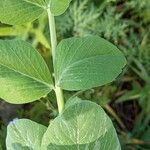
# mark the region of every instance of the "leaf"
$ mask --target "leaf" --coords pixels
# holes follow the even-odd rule
[[[42,0],[0,0],[1,7],[0,8],[0,21],[3,23],[5,23],[14,25],[18,24],[23,24],[27,22],[31,22],[38,18],[43,12],[44,10],[43,6],[41,6],[41,3],[44,1]]]
[[[77,104],[75,103],[80,103],[81,101],[81,99],[77,97],[72,96],[72,97],[68,99],[65,105],[65,109],[66,109],[71,106]]]
[[[61,41],[56,50],[56,57],[54,66],[56,79],[56,84],[62,88],[66,90],[83,90],[88,89],[106,84],[114,80],[121,72],[126,63],[126,60],[122,53],[118,50],[118,48],[107,41],[97,36],[86,36],[88,37],[80,38],[71,38]]]
[[[56,16],[58,16],[64,13],[69,6],[69,5],[72,0],[50,0],[50,9],[52,13]]]
[[[121,150],[119,142],[114,128],[111,121],[107,115],[105,113],[101,107],[94,103],[87,101],[80,101],[76,100],[75,99],[76,103],[69,103],[70,107],[67,107],[63,113],[55,119],[51,123],[43,137],[42,142],[42,149],[45,150],[98,150]]]
[[[52,87],[52,80],[51,75],[47,66],[40,54],[26,42],[21,40],[5,40],[7,41],[0,40],[0,93],[0,97],[6,100],[7,102],[14,103],[18,104],[31,102],[36,100],[46,95],[51,91]]]
[[[45,132],[47,128],[44,126],[34,122],[27,119],[21,119],[19,120],[15,120],[8,125],[7,130],[7,135],[6,142],[7,150],[41,150],[41,143],[43,135]]]
[[[51,12],[55,15],[57,16],[60,15],[65,12],[65,11],[69,6],[69,4],[71,0],[34,0],[0,0],[1,7],[0,8],[0,21],[3,23],[14,25],[21,25],[25,23],[34,21],[36,19],[45,11],[50,8]]]

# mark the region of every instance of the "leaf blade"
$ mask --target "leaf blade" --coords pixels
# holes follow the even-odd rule
[[[79,38],[72,38],[64,40],[59,44],[56,50],[56,57],[54,65],[56,77],[56,84],[62,88],[66,90],[83,90],[88,89],[106,84],[114,80],[121,72],[126,63],[126,60],[122,53],[118,50],[118,48],[107,41],[97,36],[87,36],[89,37]]]
[[[36,19],[42,14],[44,10],[41,5],[43,0],[37,0],[39,1],[31,0],[0,0],[1,5],[0,10],[0,21],[3,23],[14,25],[21,25],[25,23],[34,21]]]
[[[7,129],[7,133],[6,142],[7,150],[21,150],[19,149],[25,150],[29,150],[33,149],[40,150],[41,148],[41,142],[43,135],[45,132],[47,128],[44,126],[34,122],[27,119],[21,119],[19,120],[15,120],[8,125]]]
[[[51,13],[55,16],[57,16],[63,14],[69,6],[71,0],[45,0],[12,0],[0,0],[1,7],[0,8],[0,21],[3,23],[14,25],[22,25],[25,23],[31,22],[37,19],[42,13],[48,9],[50,9]]]
[[[2,86],[0,92],[0,97],[11,103],[26,103],[34,101],[49,93],[51,91],[53,84],[52,80],[51,75],[47,66],[43,59],[38,52],[31,47],[31,45],[21,40],[4,40],[6,41],[1,40],[0,43],[0,83]]]
[[[117,137],[116,132],[112,124],[112,123],[108,117],[104,112],[101,107],[91,102],[87,101],[81,101],[77,100],[76,103],[70,105],[70,107],[67,107],[63,114],[59,116],[52,122],[51,123],[43,137],[42,143],[43,149],[44,150],[58,150],[56,149],[63,150],[67,150],[71,149],[74,150],[79,149],[84,150],[88,149],[89,150],[95,150],[99,149],[106,150],[112,150],[110,149],[120,150],[120,145]]]
[[[51,13],[55,15],[56,16],[58,16],[64,13],[69,6],[69,5],[72,0],[50,0],[50,7]]]

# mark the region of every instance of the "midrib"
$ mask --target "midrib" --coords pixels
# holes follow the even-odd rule
[[[37,4],[39,3],[32,2],[28,0],[22,0],[25,2],[29,3],[33,5],[35,5],[43,9],[45,9],[46,4],[45,6],[43,5]]]
[[[0,64],[2,66],[8,68],[8,69],[20,74],[21,74],[21,75],[36,81],[43,84],[51,89],[53,88],[52,85],[49,84],[34,77],[28,75],[17,70],[11,68],[3,64]]]

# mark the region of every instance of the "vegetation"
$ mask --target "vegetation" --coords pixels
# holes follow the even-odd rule
[[[65,101],[73,95],[81,98],[89,100],[100,105],[104,108],[106,113],[110,116],[117,131],[121,143],[122,149],[129,150],[143,150],[150,149],[150,86],[149,82],[150,70],[150,37],[149,33],[150,15],[150,0],[105,0],[101,1],[95,0],[73,0],[71,3],[69,8],[63,15],[55,17],[56,21],[57,36],[59,42],[66,38],[74,36],[78,38],[93,35],[91,40],[97,37],[97,35],[106,39],[118,46],[122,51],[126,57],[128,63],[123,72],[115,82],[99,87],[88,90],[90,88],[80,87],[82,86],[69,83],[70,85],[62,84],[62,87],[66,90],[71,89],[71,92],[65,91],[64,92]],[[41,54],[47,63],[49,69],[53,72],[51,56],[52,56],[52,50],[49,41],[49,25],[46,13],[44,13],[35,22],[21,25],[7,25],[10,24],[14,24],[10,18],[5,20],[10,22],[5,22],[4,18],[0,18],[1,21],[8,24],[1,24],[0,29],[0,35],[1,39],[13,39],[13,44],[6,42],[6,46],[2,46],[2,42],[0,47],[5,47],[8,45],[13,46],[19,44],[15,37],[19,37],[20,44],[21,45],[27,47],[31,47],[20,40],[21,39],[30,42],[34,48],[38,49]],[[12,105],[1,101],[0,106],[0,149],[5,149],[6,130],[7,124],[15,118],[27,118],[47,126],[58,114],[55,93],[51,92],[48,96],[29,104],[19,105]],[[5,100],[12,100],[17,103],[21,100],[16,98],[15,94],[8,94]],[[61,118],[58,117],[51,126],[58,126],[57,123],[61,122]],[[83,101],[82,104],[91,105],[89,101]],[[95,132],[99,130],[99,123],[97,123]],[[6,60],[6,55],[2,54],[0,57]],[[35,64],[37,60],[35,58],[31,64]],[[3,91],[5,85],[1,85],[1,91]],[[76,91],[80,88],[81,91],[77,92],[73,91],[73,87]],[[15,150],[21,145],[14,145]],[[26,97],[31,96],[31,90]],[[97,106],[92,104],[92,106],[95,110]],[[99,108],[100,114],[97,116],[101,116],[101,108]],[[24,96],[23,97],[23,101],[28,99]],[[10,88],[16,93],[15,88]],[[24,64],[28,65],[27,61],[25,60]],[[63,52],[62,46],[60,44],[60,48]],[[41,56],[38,61],[42,61]],[[34,15],[31,21],[35,19]],[[60,64],[62,62],[58,62],[58,67]],[[88,114],[92,116],[93,112]],[[39,14],[41,14],[41,10],[39,10]],[[22,21],[26,21],[24,17]],[[63,42],[67,44],[69,41]],[[8,58],[8,62],[12,60]],[[34,97],[34,99],[38,99],[38,97]],[[73,39],[77,42],[76,38]],[[18,121],[14,120],[13,123]],[[0,3],[4,3],[1,0]],[[77,99],[75,100],[79,101],[81,100]],[[38,124],[34,124],[35,127]],[[37,133],[35,129],[35,135]],[[64,69],[62,65],[62,70]]]

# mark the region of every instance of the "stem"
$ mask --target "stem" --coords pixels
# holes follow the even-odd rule
[[[57,38],[56,34],[55,21],[54,16],[51,12],[49,7],[47,10],[48,14],[49,25],[50,33],[51,46],[52,54],[53,62],[54,64],[55,55],[55,51],[57,44]]]
[[[62,112],[64,109],[64,99],[63,92],[61,88],[56,86],[55,89],[56,96],[57,100],[58,109],[59,113],[63,113]]]
[[[51,12],[49,6],[47,10],[49,23],[50,35],[51,43],[52,53],[53,65],[55,60],[55,55],[56,51],[54,50],[56,50],[57,42],[56,29],[55,24],[55,20],[54,16]],[[57,100],[58,109],[59,113],[63,113],[62,112],[64,109],[64,99],[63,92],[61,88],[57,86],[55,86],[55,92]]]

